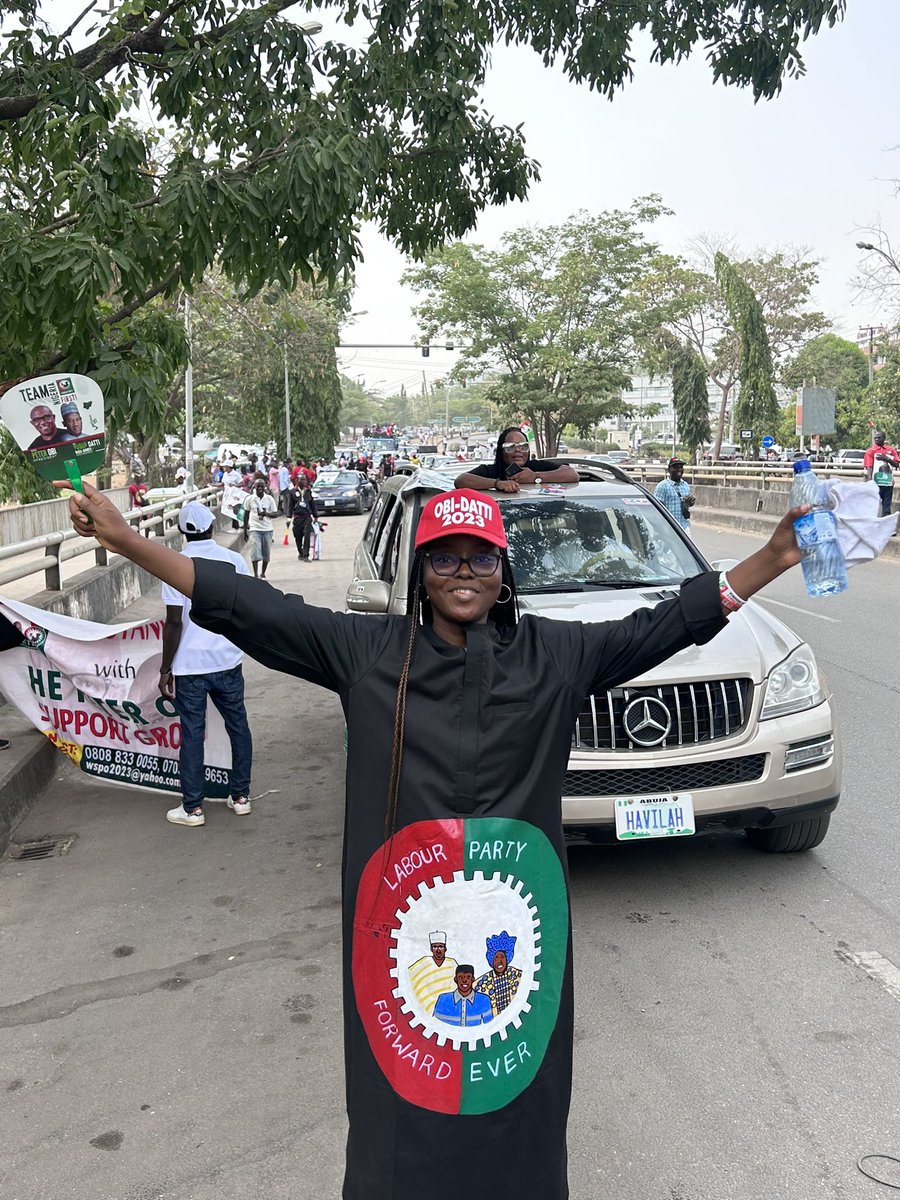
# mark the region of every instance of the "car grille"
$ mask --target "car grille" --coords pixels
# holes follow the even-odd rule
[[[565,797],[612,796],[692,791],[755,781],[762,777],[765,765],[765,753],[732,759],[699,763],[676,764],[667,767],[638,770],[566,771],[561,795]]]
[[[588,697],[587,706],[579,713],[573,734],[573,748],[595,750],[659,751],[663,749],[709,742],[736,734],[744,728],[748,720],[753,687],[751,679],[727,679],[667,685],[654,688],[619,688]],[[642,744],[629,735],[623,720],[626,710],[633,700],[648,697],[665,705],[671,723],[667,736],[651,744]],[[655,731],[652,727],[647,733],[651,739]],[[655,704],[655,717],[662,712]]]

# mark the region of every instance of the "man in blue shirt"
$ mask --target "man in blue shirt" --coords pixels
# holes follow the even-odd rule
[[[686,531],[690,532],[690,521],[688,513],[697,500],[691,492],[689,484],[683,480],[684,461],[673,457],[667,465],[667,478],[661,481],[655,488],[654,495]]]
[[[465,1027],[487,1023],[493,1019],[493,1013],[488,996],[474,991],[475,974],[473,964],[459,964],[456,969],[454,978],[457,987],[454,991],[441,994],[436,1001],[433,1016],[448,1024],[459,1027]]]

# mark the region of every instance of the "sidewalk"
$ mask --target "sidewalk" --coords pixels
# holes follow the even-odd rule
[[[41,860],[0,860],[0,956],[9,967],[0,978],[0,1101],[4,1134],[0,1142],[0,1194],[7,1200],[319,1200],[339,1196],[345,1133],[342,1055],[340,879],[344,768],[343,719],[336,697],[248,660],[244,666],[254,743],[253,814],[238,818],[222,804],[211,805],[203,829],[176,828],[164,820],[172,798],[95,783],[64,761],[44,794],[14,832],[15,842],[48,834],[77,835],[69,853]],[[354,549],[366,518],[330,520],[323,562],[302,565],[277,536],[270,579],[314,602],[341,609]],[[122,620],[159,614],[158,592],[120,613]]]

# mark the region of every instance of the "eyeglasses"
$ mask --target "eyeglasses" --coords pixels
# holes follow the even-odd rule
[[[527,450],[528,444],[525,440],[524,442],[508,443],[503,443],[500,448],[505,452],[512,452],[516,450]]]
[[[499,555],[488,553],[480,553],[466,558],[447,552],[425,552],[435,573],[441,576],[454,576],[463,564],[468,565],[474,576],[485,578],[492,576],[496,571],[501,560]]]

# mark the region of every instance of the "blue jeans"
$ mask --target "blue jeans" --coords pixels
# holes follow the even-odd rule
[[[205,791],[204,748],[208,697],[222,716],[231,743],[232,765],[229,775],[230,794],[232,798],[245,797],[249,794],[252,759],[252,742],[244,700],[244,683],[241,665],[230,670],[194,675],[175,676],[175,706],[179,712],[181,728],[180,775],[184,809],[189,810],[202,806]]]

